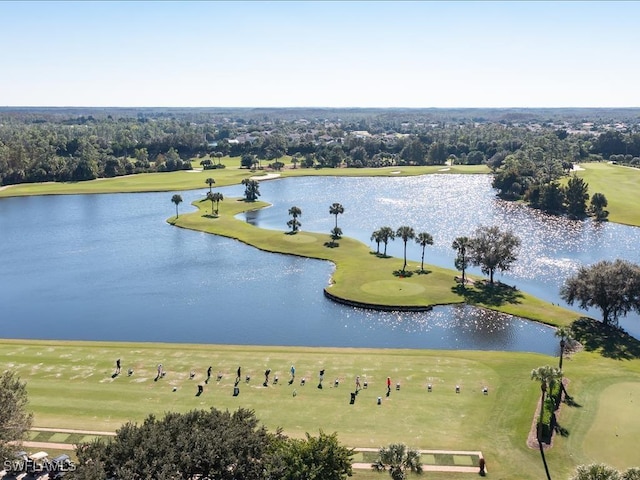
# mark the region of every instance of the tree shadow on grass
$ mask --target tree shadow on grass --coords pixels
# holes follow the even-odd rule
[[[500,283],[496,283],[492,284],[488,282],[476,282],[472,285],[466,285],[458,284],[454,287],[452,287],[452,291],[464,297],[467,303],[476,304],[482,304],[490,306],[500,306],[506,304],[513,304],[520,303],[520,299],[524,296],[516,289],[508,285]]]
[[[569,430],[559,424],[556,423],[554,427],[555,433],[558,434],[563,437],[569,437],[570,433]]]
[[[400,270],[402,269],[393,271],[393,275],[399,278],[408,278],[412,276],[413,274],[413,272],[408,270]]]
[[[628,334],[622,329],[616,326],[606,325],[599,321],[590,318],[582,317],[574,322],[571,326],[571,331],[574,338],[580,342],[585,350],[590,351],[599,351],[603,357],[621,360],[630,360],[640,358],[640,340],[633,337]]]
[[[375,252],[371,251],[370,254],[375,256],[378,258],[386,259],[391,258],[393,258],[389,255],[387,255],[381,252]]]
[[[416,269],[415,272],[416,274],[421,275],[426,275],[432,273],[432,271],[427,269]]]
[[[574,398],[574,397],[571,396],[567,394],[564,398],[563,401],[567,406],[577,408],[582,408],[582,405],[576,402]]]

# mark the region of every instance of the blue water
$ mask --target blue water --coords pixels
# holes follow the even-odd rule
[[[13,338],[68,339],[280,345],[504,350],[516,350],[555,354],[558,346],[552,329],[524,320],[465,306],[435,308],[432,312],[417,313],[377,312],[337,305],[322,296],[333,269],[331,263],[263,252],[236,241],[172,227],[164,221],[176,211],[170,199],[174,192],[159,193],[25,197],[0,199],[0,254],[2,286],[0,290],[2,337]],[[406,224],[433,234],[436,245],[427,248],[426,262],[452,267],[453,252],[449,247],[453,237],[470,233],[479,222],[495,223],[500,217],[516,226],[521,221],[533,226],[540,222],[537,213],[524,209],[509,213],[511,206],[495,199],[485,176],[438,176],[380,179],[303,178],[261,182],[262,199],[274,204],[249,220],[284,230],[291,205],[301,206],[303,229],[329,232],[335,219],[327,213],[329,204],[338,201],[346,207],[338,222],[345,234],[368,242],[372,231],[382,225]],[[529,234],[523,240],[528,254],[520,256],[524,265],[499,279],[546,298],[556,298],[553,283],[562,267],[569,271],[582,261],[566,238],[573,235],[579,244],[594,236],[603,252],[614,225],[599,227],[585,225],[580,229],[560,232],[549,240],[552,229],[536,242]],[[188,203],[202,197],[208,189],[182,192],[181,213],[192,209]],[[220,189],[226,197],[242,194],[241,186]],[[401,256],[401,241],[389,245],[389,253]],[[616,246],[633,245],[633,238],[624,240],[615,232]],[[409,256],[419,261],[419,250],[411,246]],[[559,248],[544,250],[549,242]]]

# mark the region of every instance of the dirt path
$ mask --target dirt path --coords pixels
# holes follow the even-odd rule
[[[445,472],[468,473],[473,473],[478,474],[480,468],[476,467],[456,466],[425,465],[423,463],[422,468],[424,472]],[[372,468],[370,463],[353,463],[352,466],[353,469],[358,469],[371,470]],[[487,468],[485,466],[485,472],[488,472]]]
[[[52,449],[59,450],[71,451],[75,450],[75,445],[66,443],[41,442],[23,441],[22,444],[23,447],[32,448],[40,450],[48,450]]]
[[[475,466],[456,466],[434,465],[427,465],[423,464],[422,467],[424,472],[445,472],[468,473],[479,474],[479,468]],[[419,450],[419,454],[439,454],[462,455],[477,456],[483,459],[483,455],[481,451],[462,451],[440,450]],[[364,469],[371,470],[371,463],[356,462],[351,465],[355,469]],[[357,452],[377,452],[380,450],[376,448],[353,448]],[[485,465],[485,472],[489,472],[488,471]]]
[[[88,435],[113,436],[117,435],[112,431],[109,432],[105,431],[95,431],[72,429],[55,428],[41,427],[34,427],[30,430],[37,431],[49,432],[60,433],[68,433]]]

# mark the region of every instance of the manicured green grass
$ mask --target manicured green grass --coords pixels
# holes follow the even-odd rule
[[[593,423],[584,438],[584,451],[586,455],[594,457],[600,455],[606,456],[610,464],[621,470],[640,465],[638,458],[638,449],[637,440],[640,433],[640,417],[638,413],[640,409],[640,383],[615,383],[603,388],[596,405],[590,405],[590,410],[595,413]]]
[[[586,163],[579,166],[584,169],[576,172],[578,176],[584,179],[589,186],[589,194],[603,193],[608,201],[609,221],[635,226],[640,226],[640,190],[640,169],[604,163]]]
[[[337,431],[341,442],[349,446],[378,448],[396,441],[421,449],[482,450],[493,478],[539,479],[543,474],[538,452],[525,447],[540,390],[529,378],[530,370],[543,364],[555,364],[557,359],[537,354],[503,352],[317,348],[48,341],[2,340],[0,344],[0,369],[14,369],[27,384],[30,410],[35,414],[35,426],[113,431],[128,420],[140,422],[149,414],[213,407],[233,410],[239,407],[254,409],[258,418],[272,431],[281,426],[288,435],[316,434],[320,428],[329,433]],[[594,424],[594,410],[604,415],[616,409],[627,385],[640,383],[640,360],[617,361],[584,351],[565,361],[565,370],[570,380],[569,390],[580,407],[563,406],[559,421],[571,435],[557,438],[547,457],[555,477],[566,478],[577,462],[634,462],[635,451],[588,450],[584,440]],[[354,405],[348,404],[357,374],[369,387],[359,393]],[[207,366],[213,365],[213,377],[200,397],[195,396],[197,384],[203,382]],[[611,436],[616,423],[597,420],[598,434]],[[243,366],[239,397],[231,396],[238,364]],[[271,378],[279,376],[279,384],[262,387],[264,369],[271,368]],[[155,383],[156,365],[162,362],[168,374]],[[116,358],[122,358],[123,374],[112,379]],[[297,381],[291,386],[287,384],[290,365],[295,364]],[[326,370],[323,390],[316,388],[319,369]],[[607,385],[621,385],[617,395],[608,395]],[[390,375],[393,387],[390,396],[386,397],[386,377]],[[371,472],[359,472],[355,478],[368,479]],[[490,389],[487,396],[480,392],[485,384]],[[129,378],[125,372],[132,367],[135,373]],[[302,376],[308,380],[305,386],[298,384]],[[427,393],[426,384],[433,384],[433,392]],[[461,394],[455,394],[455,385],[461,385]],[[196,371],[195,379],[189,379],[189,371]],[[245,374],[252,376],[248,385],[244,380]],[[216,380],[217,372],[224,374],[221,381]]]
[[[554,325],[567,325],[578,317],[576,313],[537,299],[525,293],[502,286],[492,287],[480,284],[461,289],[454,279],[459,272],[425,264],[425,273],[419,273],[420,263],[413,261],[408,263],[407,270],[415,273],[408,277],[395,276],[393,272],[402,268],[404,259],[377,256],[368,246],[356,240],[345,237],[338,241],[338,247],[328,248],[325,244],[330,241],[330,235],[303,231],[293,235],[282,231],[261,229],[234,218],[237,213],[269,205],[263,202],[245,202],[241,199],[228,198],[220,204],[220,216],[215,218],[208,214],[209,202],[197,201],[193,203],[198,211],[170,218],[168,222],[180,227],[231,237],[266,251],[332,261],[336,266],[331,285],[327,289],[328,293],[340,299],[374,306],[415,308],[436,305],[467,302]]]
[[[240,168],[240,159],[236,157],[227,157],[221,160],[228,168],[202,171],[198,161],[191,161],[195,170],[173,172],[140,174],[80,182],[53,182],[12,185],[0,190],[0,197],[60,194],[87,194],[186,190],[208,188],[205,182],[206,178],[214,178],[217,187],[240,183],[245,178],[266,175],[266,170],[252,171]],[[486,166],[457,166],[451,167],[435,166],[368,168],[359,169],[349,168],[327,169],[300,168],[292,169],[288,157],[283,160],[288,168],[276,173],[282,177],[303,176],[350,176],[354,177],[373,176],[413,176],[434,173],[450,174],[473,173],[490,173]]]

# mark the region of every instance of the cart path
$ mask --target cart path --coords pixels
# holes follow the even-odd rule
[[[74,429],[55,428],[41,427],[32,427],[31,430],[34,431],[52,432],[57,433],[63,433],[78,434],[89,435],[110,436],[114,436],[117,434],[112,431],[94,431]]]

